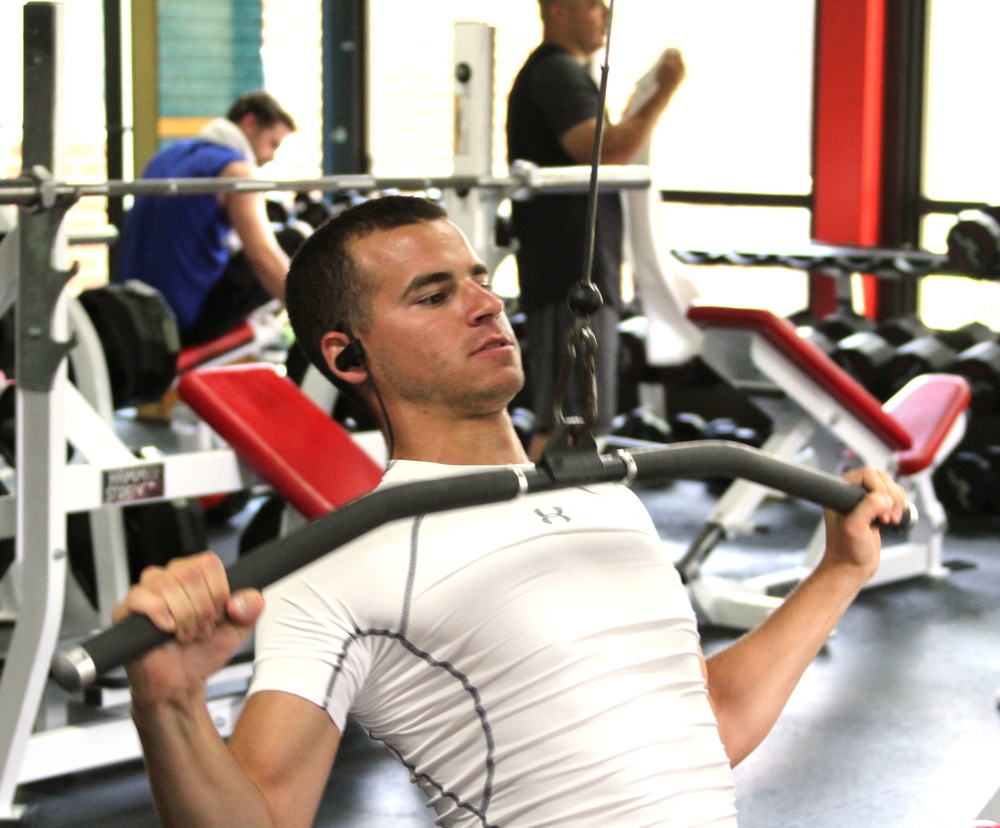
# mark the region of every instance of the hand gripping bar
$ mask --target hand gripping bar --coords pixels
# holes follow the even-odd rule
[[[736,476],[843,513],[851,511],[866,494],[866,490],[829,473],[803,466],[760,450],[727,441],[692,441],[661,448],[620,451],[548,470],[507,467],[399,485],[372,492],[289,535],[260,546],[227,569],[231,589],[264,588],[309,563],[389,521],[424,514],[512,500],[524,494],[605,482],[654,482],[668,480]],[[102,674],[135,659],[171,638],[170,634],[159,631],[146,616],[132,616],[67,650],[55,653],[50,672],[60,686],[70,691],[91,685]],[[912,509],[903,524],[916,518]]]

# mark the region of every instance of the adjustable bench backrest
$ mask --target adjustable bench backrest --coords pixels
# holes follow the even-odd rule
[[[254,342],[255,332],[250,322],[245,321],[217,338],[207,342],[188,346],[181,349],[177,362],[177,373],[181,374],[225,354],[229,353]]]
[[[179,396],[228,443],[240,458],[308,519],[314,519],[372,490],[381,480],[383,469],[350,436],[341,426],[325,413],[290,380],[269,364],[256,363],[191,370],[182,375],[178,387]]]
[[[946,374],[925,374],[915,378],[885,403],[884,409],[912,435],[912,447],[897,454],[898,473],[903,476],[913,475],[929,467],[936,460],[943,444],[966,410],[971,400],[971,391],[967,380],[962,376]],[[962,421],[963,435],[965,425]]]
[[[798,369],[845,407],[873,433],[889,447],[897,451],[909,449],[912,444],[912,434],[888,412],[876,398],[812,343],[799,335],[790,321],[768,310],[706,306],[693,306],[688,313],[689,319],[703,329],[718,328],[740,329],[760,335],[796,365]]]

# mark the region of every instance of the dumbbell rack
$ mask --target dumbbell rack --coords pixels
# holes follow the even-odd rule
[[[924,276],[932,273],[970,275],[950,261],[949,256],[918,250],[870,247],[821,245],[817,244],[802,250],[782,253],[768,252],[733,251],[673,250],[673,255],[686,264],[701,265],[723,265],[749,267],[781,267],[838,276],[862,273],[878,276]]]

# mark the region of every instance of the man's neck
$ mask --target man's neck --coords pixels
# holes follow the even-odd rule
[[[583,65],[586,65],[590,58],[589,54],[579,49],[571,40],[559,36],[555,34],[548,34],[543,37],[543,44],[557,47],[567,52]]]
[[[458,465],[503,465],[529,462],[527,456],[507,413],[504,411],[490,417],[466,419],[446,423],[436,420],[431,428],[415,424],[394,423],[394,458]]]

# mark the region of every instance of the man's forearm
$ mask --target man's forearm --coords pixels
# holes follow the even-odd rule
[[[286,279],[289,266],[289,258],[279,244],[266,214],[265,201],[262,193],[240,193],[227,196],[226,209],[243,249],[256,277],[272,297],[284,301]]]
[[[246,828],[273,827],[275,823],[262,795],[236,762],[216,730],[205,704],[191,704],[191,709],[181,709],[171,704],[133,705],[133,716],[143,748],[145,762],[157,813],[164,828],[230,828],[238,817],[238,823]]]
[[[671,88],[662,87],[632,114],[624,116],[618,123],[607,127],[602,146],[602,162],[610,164],[627,164],[651,138],[659,120],[667,108],[675,90]]]
[[[247,255],[255,275],[271,296],[283,302],[285,297],[285,284],[290,260],[281,248],[275,245],[253,251],[247,250]]]
[[[827,565],[820,564],[762,625],[707,661],[709,693],[719,722],[720,735],[733,765],[745,758],[764,738],[773,725],[805,670],[816,656],[868,578],[866,573],[847,564]]]

